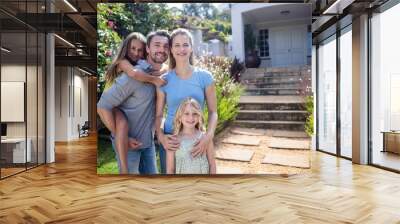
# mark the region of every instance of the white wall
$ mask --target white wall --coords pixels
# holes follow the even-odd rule
[[[56,75],[55,108],[56,131],[55,138],[56,141],[68,141],[79,138],[78,128],[78,124],[82,126],[86,120],[88,122],[88,78],[81,72],[78,69],[70,67],[56,67]]]
[[[55,126],[56,124],[55,133],[55,141],[66,141],[67,139],[67,117],[69,116],[68,111],[68,102],[69,98],[68,93],[68,87],[69,83],[68,78],[68,71],[67,67],[55,67],[55,84],[56,88],[55,95]]]
[[[73,114],[72,112],[73,118],[71,121],[71,129],[72,127],[71,134],[71,138],[74,139],[79,137],[78,128],[77,130],[78,123],[81,127],[83,125],[85,121],[88,121],[88,78],[83,76],[84,74],[78,70],[74,68],[74,83],[73,81],[74,89],[72,98],[74,101],[73,103],[74,107],[72,108]]]

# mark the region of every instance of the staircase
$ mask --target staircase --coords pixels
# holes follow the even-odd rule
[[[304,103],[304,94],[305,86],[310,85],[311,75],[311,68],[307,66],[305,67],[277,68],[267,68],[247,69],[242,76],[241,81],[245,86],[246,90],[239,103],[240,110],[234,125],[240,127],[254,128],[271,129],[288,130],[303,131],[307,114]]]

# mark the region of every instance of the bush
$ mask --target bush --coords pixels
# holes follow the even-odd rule
[[[314,104],[313,97],[311,96],[306,96],[305,99],[306,109],[307,113],[307,117],[305,127],[305,132],[311,137],[314,133],[314,118],[313,114],[314,108]]]
[[[239,109],[238,106],[240,97],[244,89],[241,84],[237,83],[231,78],[230,71],[233,60],[225,57],[217,57],[213,56],[209,57],[203,57],[199,58],[196,65],[211,72],[215,80],[217,100],[218,126],[217,124],[216,134],[224,129],[230,121],[232,121],[235,119]],[[208,120],[208,114],[206,109],[205,114],[205,119]]]

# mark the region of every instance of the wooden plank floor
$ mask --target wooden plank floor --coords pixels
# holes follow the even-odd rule
[[[400,223],[400,175],[368,166],[351,165],[351,162],[318,152],[312,152],[312,173],[286,177],[269,175],[208,177],[144,177],[122,176],[96,176],[96,137],[90,137],[68,144],[57,144],[56,163],[40,167],[0,181],[0,223],[173,223],[382,223]]]

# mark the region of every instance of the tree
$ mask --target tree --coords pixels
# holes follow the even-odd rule
[[[230,10],[223,10],[223,11],[217,14],[217,19],[228,22],[232,21],[231,20],[231,15]]]
[[[199,7],[200,9],[200,16],[204,19],[215,19],[218,11],[215,6],[209,3],[201,3]]]
[[[185,15],[191,16],[195,16],[200,17],[200,10],[199,3],[186,3],[184,4],[183,5],[183,11]]]

